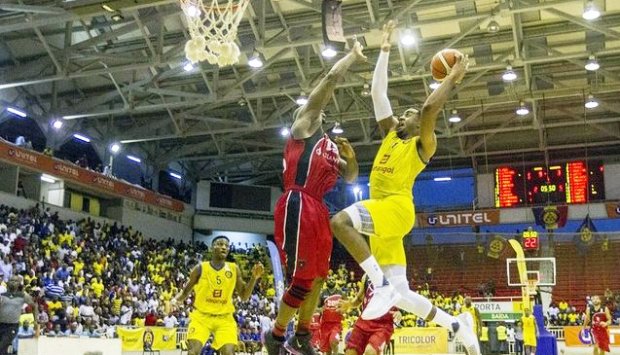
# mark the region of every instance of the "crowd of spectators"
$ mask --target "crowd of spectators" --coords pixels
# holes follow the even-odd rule
[[[0,294],[6,292],[7,282],[14,274],[21,278],[24,291],[33,296],[39,307],[39,317],[35,321],[31,309],[23,308],[18,337],[32,337],[33,323],[38,322],[41,326],[41,334],[49,336],[114,337],[116,326],[149,326],[183,327],[187,325],[192,301],[174,308],[170,302],[185,282],[192,267],[203,259],[207,260],[208,246],[200,242],[191,244],[170,240],[158,241],[147,238],[138,231],[116,223],[108,224],[86,219],[80,221],[62,220],[56,213],[37,205],[29,209],[19,210],[0,204]],[[250,343],[275,314],[273,272],[266,272],[249,301],[240,303],[236,314],[243,339],[248,338]],[[270,266],[264,246],[236,244],[231,250],[230,258],[238,263],[243,273],[248,275],[250,266],[256,261],[261,261],[266,267]]]
[[[552,302],[549,307],[547,313],[547,320],[549,325],[556,326],[580,326],[584,324],[586,316],[585,309],[580,309],[566,301],[560,301],[558,302]],[[614,294],[609,287],[601,297],[602,304],[609,309],[612,317],[612,323],[615,325],[620,325],[620,292]],[[586,299],[585,307],[590,307],[592,304],[590,295]]]

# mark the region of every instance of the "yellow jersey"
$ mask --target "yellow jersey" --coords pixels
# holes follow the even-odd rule
[[[382,199],[389,196],[399,195],[408,198],[413,201],[413,194],[412,190],[415,179],[420,172],[424,169],[426,165],[420,157],[417,148],[418,136],[410,139],[403,140],[398,137],[395,131],[390,131],[383,140],[375,158],[369,180],[370,184],[370,199]]]
[[[219,270],[215,270],[209,262],[201,262],[201,273],[200,278],[194,288],[195,292],[195,298],[194,305],[197,310],[203,313],[216,314],[222,314],[233,313],[235,310],[233,303],[233,294],[236,286],[237,276],[237,268],[235,264],[230,262],[225,262],[224,266]]]
[[[522,316],[521,320],[523,325],[523,329],[524,335],[525,337],[525,334],[535,334],[535,318],[531,315],[529,316]]]

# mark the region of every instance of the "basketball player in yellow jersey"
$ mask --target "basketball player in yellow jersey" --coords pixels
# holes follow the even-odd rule
[[[461,313],[469,313],[473,322],[474,323],[470,325],[475,332],[478,338],[480,337],[482,324],[479,310],[473,306],[472,302],[471,297],[468,296],[464,298],[464,303],[461,309]]]
[[[390,40],[395,24],[391,21],[384,26],[383,43],[373,76],[372,93],[375,115],[379,125],[385,135],[374,161],[370,177],[370,199],[358,202],[335,215],[331,221],[332,230],[336,237],[347,249],[368,275],[375,288],[372,299],[362,314],[362,319],[375,319],[386,313],[389,308],[395,305],[422,318],[452,330],[465,347],[470,355],[480,355],[479,346],[467,313],[455,317],[434,306],[428,299],[409,289],[409,282],[406,275],[406,258],[402,239],[414,226],[415,212],[412,193],[414,181],[435,153],[437,145],[435,133],[436,120],[453,89],[463,78],[467,69],[468,57],[460,56],[440,86],[427,99],[420,111],[413,108],[408,109],[399,117],[394,117],[387,94],[389,53],[391,48]],[[363,236],[369,237],[370,250]]]
[[[188,332],[188,345],[189,355],[199,355],[203,346],[212,333],[214,337],[213,348],[223,355],[234,355],[234,348],[238,342],[237,324],[233,314],[235,310],[233,303],[233,294],[235,290],[244,302],[249,299],[256,283],[263,273],[264,268],[261,263],[255,264],[252,270],[252,275],[249,283],[245,283],[237,264],[225,261],[229,251],[229,239],[224,236],[216,236],[212,242],[212,259],[207,262],[202,262],[195,266],[190,275],[189,280],[180,294],[175,298],[173,303],[180,304],[190,295],[191,291],[195,290],[195,296],[193,304],[194,309],[190,315],[190,320]]]
[[[523,335],[524,355],[536,355],[537,339],[537,334],[538,332],[535,319],[528,308],[524,308],[524,314],[521,319],[523,326]]]

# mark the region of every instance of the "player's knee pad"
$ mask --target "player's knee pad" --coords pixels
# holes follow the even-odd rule
[[[313,281],[311,280],[304,280],[293,278],[291,284],[287,289],[283,296],[283,302],[289,306],[293,308],[299,308],[311,290]]]

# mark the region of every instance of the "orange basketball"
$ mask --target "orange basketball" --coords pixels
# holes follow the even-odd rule
[[[444,49],[439,52],[432,58],[431,65],[431,70],[432,76],[435,80],[439,82],[443,81],[445,77],[449,74],[453,66],[456,62],[457,57],[463,55],[460,51],[453,49]]]

